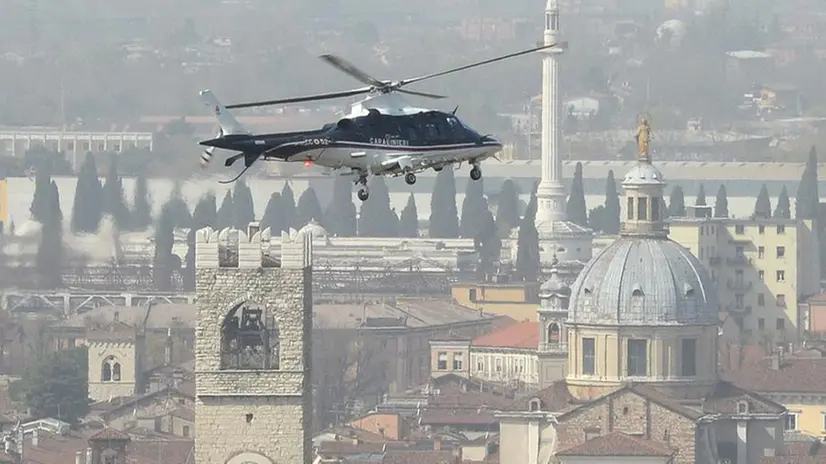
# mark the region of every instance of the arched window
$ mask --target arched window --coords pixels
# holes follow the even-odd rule
[[[558,344],[560,341],[560,329],[558,323],[551,323],[547,329],[547,337],[548,343],[554,344]]]
[[[529,408],[530,412],[536,412],[540,411],[541,407],[540,400],[538,399],[532,399],[529,404]]]
[[[112,366],[112,380],[116,382],[117,382],[121,380],[121,365],[117,362],[115,362]]]
[[[104,361],[102,368],[101,381],[105,382],[113,380],[112,379],[111,365],[108,362]]]
[[[101,368],[101,381],[103,382],[120,381],[121,377],[121,370],[120,365],[114,356],[111,355],[106,357],[103,361]]]
[[[278,330],[274,315],[261,306],[255,305],[248,302],[243,302],[232,308],[224,319],[221,330],[221,369],[279,369],[279,351],[280,346]]]

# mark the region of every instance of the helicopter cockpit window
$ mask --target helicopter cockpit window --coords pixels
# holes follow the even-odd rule
[[[435,123],[427,123],[425,126],[425,135],[429,141],[433,141],[441,139],[441,134],[438,128]]]

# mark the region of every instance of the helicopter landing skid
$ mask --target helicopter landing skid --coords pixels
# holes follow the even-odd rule
[[[241,177],[249,170],[252,165],[251,163],[250,165],[246,166],[240,173],[233,178],[228,180],[218,181],[219,184],[230,184],[236,182]]]

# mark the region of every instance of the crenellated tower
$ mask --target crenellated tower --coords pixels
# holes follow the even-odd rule
[[[311,277],[312,245],[310,235],[294,232],[272,238],[268,228],[263,231],[249,230],[250,235],[235,229],[214,230],[207,228],[196,232],[196,276],[198,324],[196,328],[196,461],[205,464],[309,464],[312,459],[311,430],[311,394],[310,375],[312,315]],[[280,251],[276,253],[270,246],[273,240],[281,240]]]

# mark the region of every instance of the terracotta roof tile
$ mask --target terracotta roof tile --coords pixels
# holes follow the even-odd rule
[[[572,405],[582,404],[582,402],[577,402],[573,396],[569,392],[566,382],[563,380],[555,382],[550,386],[526,396],[511,402],[504,409],[510,411],[530,411],[530,402],[535,399],[539,399],[542,410],[553,412],[560,412],[570,409]]]
[[[762,349],[748,347],[744,348],[732,347],[725,357],[721,367],[721,374],[723,378],[735,384],[753,391],[763,393],[821,393],[826,382],[826,358],[803,357],[791,355],[785,356],[779,364],[779,369],[772,369],[772,357],[766,357]]]
[[[787,409],[779,404],[759,394],[749,391],[727,382],[721,381],[715,387],[714,391],[706,397],[702,405],[703,411],[713,413],[733,415],[738,414],[738,407],[740,403],[746,401],[750,413],[773,414],[781,414]]]
[[[527,321],[525,322],[518,322],[479,337],[472,341],[472,346],[502,348],[529,349],[537,349],[539,341],[539,322]]]
[[[457,460],[452,451],[387,451],[381,464],[456,464]]]
[[[163,464],[194,464],[194,441],[190,439],[174,439],[172,440],[138,440],[130,442],[127,448],[128,459],[126,460],[131,464],[157,464],[161,455]]]
[[[91,441],[118,440],[130,440],[129,435],[125,433],[115,429],[107,427],[88,438]]]
[[[493,425],[498,423],[491,410],[467,409],[437,409],[433,410],[429,408],[422,412],[420,420],[420,425]]]
[[[171,416],[192,422],[195,420],[195,414],[194,410],[188,407],[180,406],[174,410],[170,414]]]
[[[581,444],[570,447],[557,453],[560,456],[596,456],[609,457],[613,456],[622,457],[632,456],[637,457],[668,457],[674,455],[675,451],[670,449],[663,444],[629,435],[621,432],[613,432],[587,441]]]

